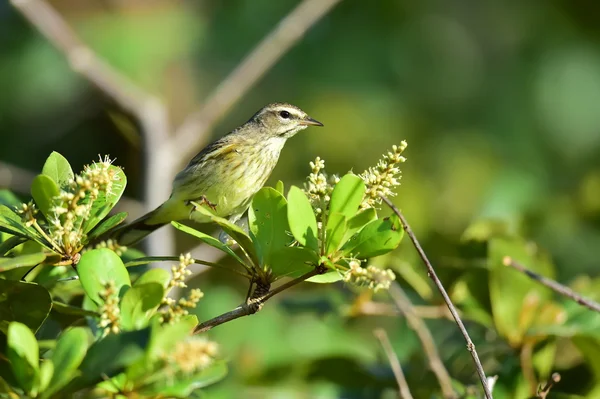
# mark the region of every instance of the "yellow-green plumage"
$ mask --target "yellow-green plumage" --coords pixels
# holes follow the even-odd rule
[[[204,199],[215,205],[217,215],[237,221],[247,209],[252,197],[265,183],[277,163],[281,151],[287,139],[310,125],[322,126],[322,124],[309,117],[306,113],[293,105],[282,103],[275,103],[266,106],[259,111],[245,124],[207,146],[189,162],[185,169],[178,173],[173,182],[172,194],[169,199],[156,209],[118,231],[115,237],[121,245],[132,245],[139,241],[156,229],[175,220],[182,220],[190,218],[199,224],[210,221],[197,213],[190,213],[191,207],[188,201],[200,201]]]

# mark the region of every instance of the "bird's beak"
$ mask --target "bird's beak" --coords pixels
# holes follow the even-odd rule
[[[307,117],[299,122],[299,124],[303,125],[312,126],[324,126],[322,123],[314,119],[307,116]]]

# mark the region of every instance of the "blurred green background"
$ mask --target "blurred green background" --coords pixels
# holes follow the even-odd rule
[[[600,3],[593,1],[417,1],[390,0],[374,2],[344,0],[319,22],[235,106],[210,133],[217,138],[245,121],[264,104],[276,101],[292,102],[326,125],[324,129],[309,129],[288,142],[271,180],[300,185],[309,171],[308,162],[318,155],[324,159],[329,173],[359,172],[374,163],[393,144],[408,140],[403,182],[395,201],[403,210],[433,261],[451,281],[457,265],[459,240],[470,224],[491,218],[500,220],[508,231],[520,234],[548,251],[556,266],[556,280],[568,283],[577,276],[597,277],[600,240]],[[354,292],[341,284],[334,287],[309,286],[269,303],[260,314],[219,327],[210,334],[232,361],[231,377],[206,391],[206,397],[286,398],[291,397],[394,397],[394,381],[371,330],[377,326],[387,327],[417,398],[422,378],[435,385],[417,341],[402,320],[386,317],[347,318],[342,310],[354,299]],[[60,0],[51,2],[88,46],[142,88],[162,99],[168,107],[171,125],[178,126],[250,51],[298,2],[291,0],[186,1],[161,0]],[[110,154],[128,175],[127,197],[142,201],[144,157],[139,130],[114,103],[72,71],[64,58],[6,2],[0,3],[0,184],[25,194],[18,170],[37,173],[51,150],[61,152],[76,169],[103,154]],[[474,323],[474,337],[490,374],[500,374],[500,392],[510,397],[519,387],[518,363],[508,346],[485,345],[495,334]],[[199,309],[205,318],[235,307],[245,297],[244,287],[219,271],[201,274],[195,283],[207,293]],[[437,319],[431,323],[442,356],[452,376],[470,385],[477,382],[463,342],[450,322]],[[565,392],[583,393],[595,380],[589,365],[573,363]],[[403,243],[395,262],[416,263],[408,242]]]

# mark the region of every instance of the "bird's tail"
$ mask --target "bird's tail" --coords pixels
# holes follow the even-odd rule
[[[156,208],[156,209],[115,231],[111,238],[117,241],[120,245],[127,246],[131,246],[137,243],[159,228],[169,223],[169,219],[165,221],[160,218],[161,211],[161,207]]]

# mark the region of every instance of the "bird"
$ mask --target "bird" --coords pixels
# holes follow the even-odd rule
[[[248,208],[255,193],[263,187],[276,165],[286,141],[309,126],[323,126],[322,123],[312,118],[298,107],[288,103],[271,103],[260,109],[247,122],[213,142],[200,151],[173,179],[171,196],[157,208],[125,226],[116,230],[112,237],[122,246],[132,246],[157,229],[173,221],[179,221],[190,219],[197,223],[207,223],[211,220],[198,212],[192,212],[192,201],[206,204],[213,209],[217,216],[227,218],[234,223],[239,220]]]

